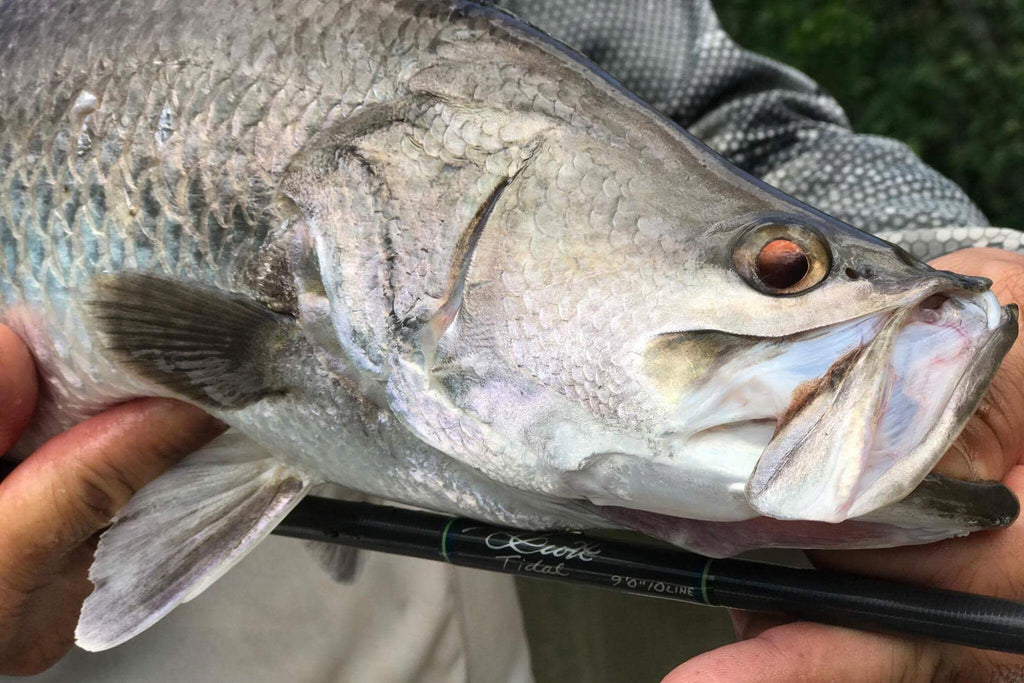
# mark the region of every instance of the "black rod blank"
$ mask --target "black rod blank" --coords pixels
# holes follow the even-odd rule
[[[796,618],[872,631],[896,633],[984,649],[1024,654],[1024,603],[954,591],[927,588],[824,571],[793,568],[740,560],[715,560],[682,550],[600,539],[577,533],[522,531],[420,511],[312,497],[305,498],[272,533],[282,535],[447,562],[457,565],[530,577],[588,584],[630,593],[703,604],[785,614]]]

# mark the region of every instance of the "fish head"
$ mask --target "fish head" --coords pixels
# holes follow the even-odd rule
[[[872,514],[906,498],[925,478],[968,419],[1017,333],[1016,311],[1000,306],[985,280],[932,269],[897,247],[815,210],[749,176],[630,96],[576,65],[525,67],[518,52],[511,66],[492,55],[471,69],[442,66],[420,69],[410,81],[412,99],[368,112],[325,141],[317,175],[296,174],[288,187],[313,235],[316,268],[295,268],[317,287],[299,285],[300,297],[328,303],[307,307],[337,339],[336,351],[373,376],[369,392],[424,444],[508,487],[603,512],[634,510],[675,519],[736,522],[758,518],[835,523]]]
[[[745,308],[731,311],[729,321],[710,317],[708,327],[656,335],[645,348],[644,371],[674,415],[675,422],[666,433],[685,457],[711,462],[726,447],[734,458],[745,452],[743,499],[757,514],[781,520],[839,522],[868,515],[907,497],[936,465],[976,407],[1017,332],[1017,308],[1000,306],[987,280],[931,269],[902,250],[826,217],[764,214],[747,219],[725,246],[731,266],[731,292],[747,287]],[[795,325],[792,305],[803,306],[810,317]],[[755,303],[749,299],[751,291],[761,296]]]
[[[500,443],[496,473],[514,486],[606,506],[630,508],[690,519],[732,521],[756,517],[833,522],[864,516],[907,497],[934,467],[976,406],[1017,332],[1016,309],[1000,306],[986,280],[933,269],[897,247],[772,192],[731,169],[701,167],[705,176],[674,164],[563,141],[538,150],[531,163],[507,184],[489,213],[466,271],[458,312],[437,339],[430,375],[461,418],[479,421]]]

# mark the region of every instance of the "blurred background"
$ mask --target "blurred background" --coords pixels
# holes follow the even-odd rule
[[[724,27],[739,45],[789,64],[811,76],[842,104],[856,131],[893,137],[907,143],[928,163],[963,187],[995,225],[1024,229],[1024,0],[746,0],[712,0]]]
[[[928,163],[963,187],[996,226],[1024,228],[1024,0],[718,0],[712,0],[724,27],[739,45],[786,63],[810,75],[843,105],[855,131],[892,137],[907,143]],[[670,602],[536,580],[518,580],[537,683],[657,681],[680,662],[734,639],[726,610]]]

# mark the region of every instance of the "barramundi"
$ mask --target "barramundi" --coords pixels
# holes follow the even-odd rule
[[[736,168],[565,46],[499,10],[464,0],[8,0],[0,7],[0,318],[31,346],[43,383],[42,403],[13,455],[22,458],[45,439],[117,403],[141,396],[175,397],[201,406],[232,429],[139,492],[100,541],[77,643],[95,651],[123,642],[197,594],[248,552],[312,488],[330,482],[352,492],[522,528],[632,528],[714,556],[762,546],[871,547],[926,542],[1010,522],[1017,502],[1002,485],[944,478],[931,472],[975,408],[1017,332],[1016,308],[1000,306],[986,280],[933,269],[898,248],[792,199]]]

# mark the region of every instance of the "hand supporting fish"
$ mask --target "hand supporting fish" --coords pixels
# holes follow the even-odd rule
[[[137,493],[100,542],[77,638],[82,647],[100,650],[126,640],[198,593],[245,555],[315,485],[331,481],[364,493],[518,527],[631,527],[705,553],[726,554],[760,546],[867,547],[921,543],[1007,523],[1017,514],[1012,494],[977,496],[970,485],[929,474],[973,410],[1016,335],[1016,308],[1000,306],[985,280],[931,269],[902,250],[799,203],[733,167],[563,46],[500,12],[463,2],[277,3],[269,13],[254,4],[194,13],[185,0],[156,11],[138,0],[115,2],[118,18],[55,1],[0,6],[0,65],[9,64],[10,91],[47,94],[4,102],[0,140],[9,194],[1,223],[0,319],[25,339],[40,364],[45,399],[14,452],[24,457],[46,439],[116,403],[142,396],[176,397],[197,405],[235,428]]]
[[[224,429],[223,425],[194,407],[169,399],[139,399],[104,412],[51,439],[17,467],[14,473],[0,482],[0,616],[0,675],[32,675],[50,667],[71,649],[82,601],[94,589],[87,577],[98,535],[133,493],[190,452],[200,447]],[[6,452],[16,442],[32,416],[37,394],[35,367],[28,349],[8,328],[0,324],[0,452]]]

